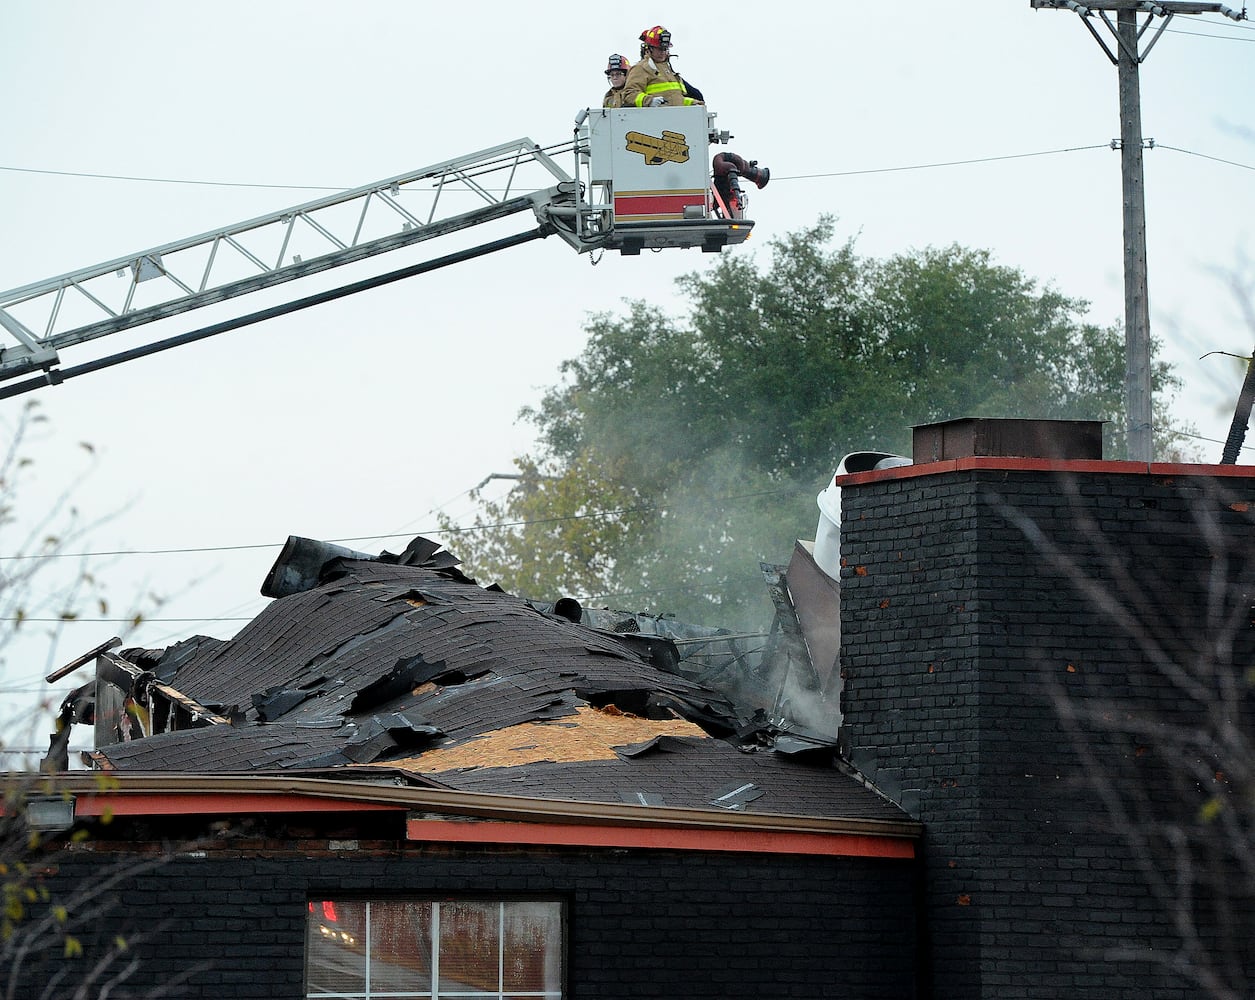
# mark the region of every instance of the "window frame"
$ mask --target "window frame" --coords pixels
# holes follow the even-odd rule
[[[306,1000],[387,1000],[391,997],[420,998],[424,1000],[556,1000],[568,1000],[568,978],[569,900],[561,896],[465,894],[411,894],[387,896],[332,891],[308,895],[304,925],[304,954],[301,997]],[[404,991],[372,989],[370,975],[372,956],[371,912],[374,905],[428,903],[431,917],[431,953],[427,956],[431,974],[430,981],[419,988]],[[468,904],[493,904],[497,909],[497,944],[496,989],[473,991],[440,990],[440,909],[442,904]],[[557,907],[559,984],[556,990],[509,990],[504,981],[506,950],[506,907],[512,903],[550,904]],[[365,904],[362,954],[365,970],[364,988],[356,991],[312,991],[310,986],[311,950],[311,922],[316,919],[316,907],[327,904]]]

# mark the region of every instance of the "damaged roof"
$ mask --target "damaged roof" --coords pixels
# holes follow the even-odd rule
[[[615,634],[581,624],[579,610],[558,615],[495,588],[482,588],[456,568],[456,560],[425,539],[417,539],[399,556],[337,552],[300,581],[280,581],[283,556],[266,583],[278,597],[231,641],[198,636],[162,650],[130,649],[98,657],[98,678],[104,677],[151,714],[144,733],[120,714],[119,742],[97,747],[95,765],[125,771],[211,773],[312,772],[358,778],[402,778],[408,783],[473,792],[573,800],[898,821],[905,814],[838,767],[834,746],[817,746],[812,754],[777,752],[763,721],[681,670],[679,649],[666,638]]]

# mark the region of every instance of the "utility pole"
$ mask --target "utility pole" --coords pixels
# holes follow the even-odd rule
[[[1127,459],[1149,463],[1153,456],[1152,384],[1151,375],[1143,152],[1146,142],[1142,137],[1139,68],[1176,14],[1219,13],[1238,21],[1246,18],[1245,6],[1240,12],[1218,3],[1130,0],[1030,0],[1031,8],[1066,9],[1076,14],[1118,71],[1120,138],[1111,145],[1121,150],[1124,251],[1125,306]],[[1116,42],[1115,53],[1095,26],[1095,14]],[[1139,49],[1142,37],[1158,18],[1162,19],[1144,49]],[[1116,13],[1116,24],[1111,21],[1110,12]]]
[[[1150,463],[1153,453],[1152,385],[1151,378],[1142,126],[1141,121],[1137,12],[1121,9],[1118,13],[1118,68],[1124,248],[1127,456],[1129,460]]]

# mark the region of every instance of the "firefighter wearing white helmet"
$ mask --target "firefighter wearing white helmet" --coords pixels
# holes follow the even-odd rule
[[[684,106],[704,103],[699,91],[687,85],[670,64],[671,33],[660,24],[641,32],[642,58],[629,71],[623,93],[623,107],[639,107]]]
[[[627,74],[630,68],[629,60],[623,55],[616,53],[610,55],[605,73],[610,86],[603,99],[603,108],[620,108],[624,106],[623,95]]]

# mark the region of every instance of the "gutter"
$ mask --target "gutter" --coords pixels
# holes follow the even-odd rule
[[[406,812],[406,838],[431,842],[638,847],[912,858],[924,827],[913,821],[835,818],[548,799],[267,774],[241,776],[83,772],[50,776],[39,783],[42,791],[74,798],[76,819],[112,816],[211,815],[364,811]]]

